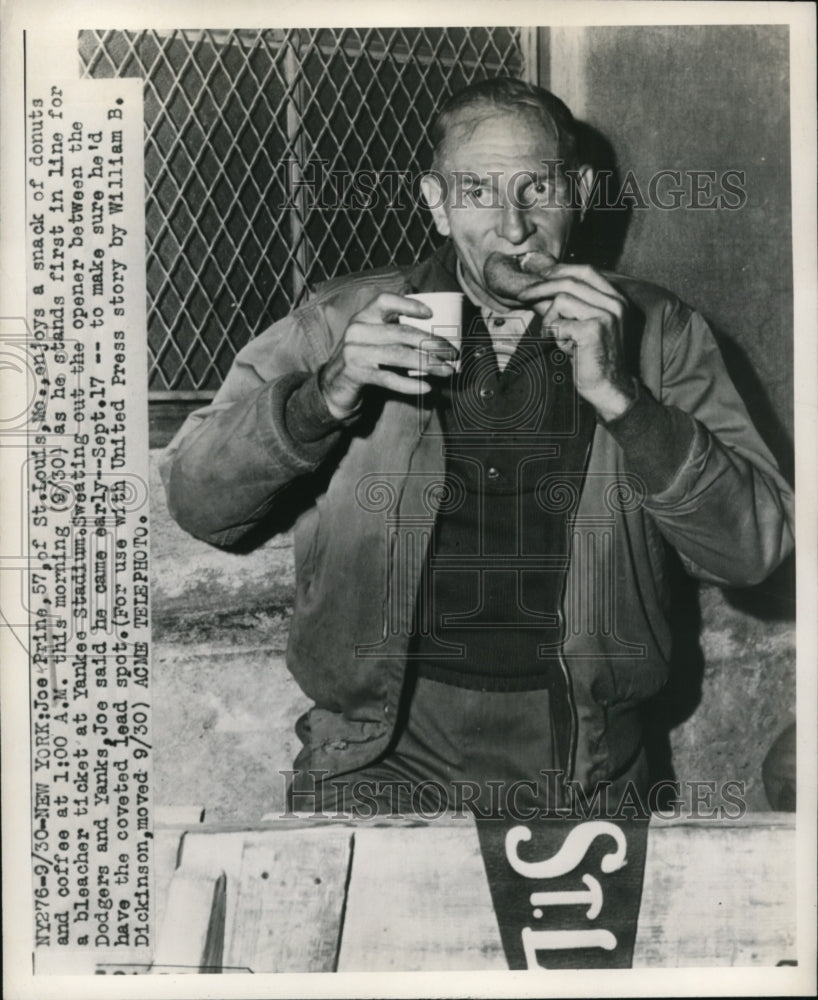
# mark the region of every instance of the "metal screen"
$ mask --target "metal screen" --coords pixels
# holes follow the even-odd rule
[[[475,79],[498,74],[532,76],[530,28],[326,29],[203,31],[82,31],[78,37],[82,77],[140,76],[144,79],[149,382],[152,399],[209,396],[222,382],[239,347],[292,309],[322,280],[351,271],[412,261],[433,249],[431,226],[412,181],[429,163],[428,127],[443,99]]]

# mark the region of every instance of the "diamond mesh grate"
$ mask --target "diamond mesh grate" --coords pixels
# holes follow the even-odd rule
[[[299,305],[319,282],[350,271],[412,261],[433,249],[432,230],[412,182],[429,162],[428,127],[442,101],[468,83],[493,74],[524,74],[522,28],[313,29],[209,31],[82,31],[78,37],[82,77],[141,76],[144,80],[149,386],[154,395],[210,394],[221,384],[237,351],[251,338]]]

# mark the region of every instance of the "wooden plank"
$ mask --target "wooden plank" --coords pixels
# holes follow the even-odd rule
[[[377,827],[357,830],[338,971],[496,970],[507,969],[474,824],[464,817],[455,824],[397,828]]]
[[[221,832],[214,835],[207,826],[184,832],[179,851],[179,863],[187,869],[210,873],[224,872],[226,876],[225,899],[225,923],[224,938],[225,942],[230,941],[239,905],[239,887],[243,848],[247,834],[243,831]],[[225,972],[240,971],[225,967]],[[230,965],[224,955],[225,966]]]
[[[238,890],[240,902],[228,939],[226,965],[233,969],[244,968],[253,973],[335,971],[352,846],[352,832],[347,828],[325,829],[281,830],[271,834],[248,835],[244,844]]]
[[[198,805],[188,805],[186,806],[162,806],[154,808],[154,828],[181,827],[194,826],[204,821],[205,807]]]
[[[793,818],[770,815],[766,820],[757,815],[738,822],[664,822],[656,817],[652,818],[648,841],[643,894],[633,960],[634,967],[659,966],[772,966],[796,956],[795,897],[795,833]]]
[[[344,828],[355,830],[387,826],[391,828],[426,828],[432,825],[436,828],[444,826],[460,829],[464,823],[464,816],[453,813],[445,813],[430,820],[411,815],[396,817],[375,816],[367,819],[346,817],[337,818],[329,812],[324,818],[316,818],[313,813],[296,811],[285,816],[278,814],[268,814],[259,821],[252,824],[233,822],[215,822],[205,824],[191,832],[198,836],[220,836],[226,833],[242,832],[246,834],[275,833],[302,829],[335,828]]]
[[[174,830],[166,829],[155,829],[153,852],[153,902],[152,906],[153,928],[152,938],[156,942],[158,930],[162,929],[169,890],[173,875],[176,868],[181,834],[181,829]]]
[[[224,935],[224,906],[226,877],[223,872],[216,875],[198,870],[178,868],[171,881],[162,927],[159,934],[153,960],[153,971],[165,973],[195,973],[213,971],[221,967]]]

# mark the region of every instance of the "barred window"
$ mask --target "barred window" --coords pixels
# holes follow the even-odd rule
[[[411,262],[434,248],[431,220],[418,203],[417,176],[430,162],[428,127],[443,100],[475,79],[501,74],[532,78],[530,28],[477,28],[82,31],[78,37],[82,77],[140,76],[144,79],[149,388],[153,399],[210,397],[221,384],[237,351],[251,338],[297,306],[322,280],[355,270]]]

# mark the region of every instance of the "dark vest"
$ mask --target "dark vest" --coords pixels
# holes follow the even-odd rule
[[[550,687],[557,667],[556,657],[538,655],[538,647],[547,643],[553,650],[563,631],[561,604],[569,554],[570,528],[565,490],[560,489],[560,474],[584,472],[595,424],[594,412],[575,392],[570,358],[542,331],[539,317],[527,329],[501,373],[490,335],[477,309],[467,303],[460,371],[449,383],[437,386],[437,402],[444,433],[446,484],[418,593],[409,661],[421,675],[459,686],[489,690],[531,690]]]

